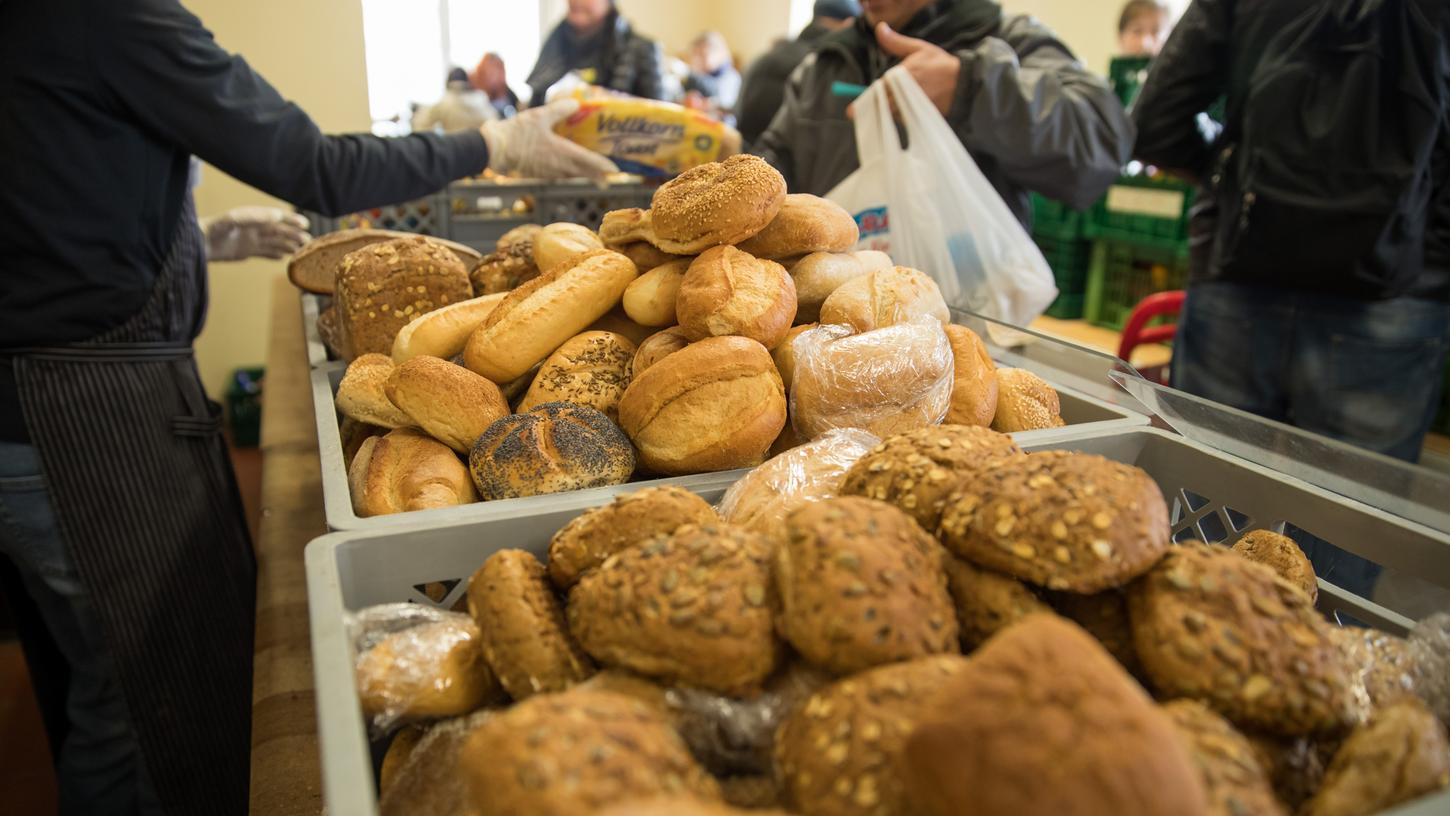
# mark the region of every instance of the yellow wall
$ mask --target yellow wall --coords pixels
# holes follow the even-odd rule
[[[1117,19],[1124,0],[1005,0],[1002,5],[1008,13],[1032,14],[1054,31],[1058,38],[1065,42],[1083,64],[1096,73],[1105,75],[1110,58],[1116,54],[1117,40],[1116,31]]]

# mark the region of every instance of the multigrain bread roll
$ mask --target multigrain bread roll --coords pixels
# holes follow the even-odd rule
[[[538,276],[540,271],[535,262],[533,247],[535,239],[542,228],[538,225],[530,224],[513,228],[500,237],[493,252],[482,259],[469,273],[476,295],[504,293]]]
[[[589,251],[605,248],[597,233],[581,225],[564,222],[545,225],[533,238],[533,249],[534,261],[541,271],[547,271],[568,262]]]
[[[697,342],[660,360],[639,374],[626,390],[619,404],[619,422],[638,450],[640,463],[650,471],[671,475],[723,470],[758,465],[786,422],[786,403],[783,386],[768,351],[760,344],[744,337],[716,337]]]
[[[791,390],[795,367],[795,355],[793,342],[796,337],[805,332],[818,326],[815,322],[792,327],[786,334],[780,343],[770,350],[781,377],[783,385],[787,393]]]
[[[479,437],[469,456],[469,468],[482,499],[490,500],[547,494],[624,483],[633,474],[635,459],[629,440],[601,411],[569,403],[544,403],[527,412],[499,419]]]
[[[494,714],[490,709],[483,709],[464,716],[435,723],[422,735],[388,783],[380,780],[378,809],[381,816],[470,816],[472,812],[468,803],[470,794],[459,771],[459,757],[466,740]]]
[[[1231,546],[1233,551],[1250,560],[1267,566],[1291,584],[1300,588],[1309,598],[1312,603],[1316,601],[1318,593],[1317,581],[1312,564],[1296,542],[1284,535],[1268,530],[1256,530],[1244,535]]]
[[[921,317],[932,317],[945,324],[950,322],[950,313],[936,283],[924,272],[906,267],[897,266],[855,277],[845,282],[827,297],[820,307],[820,323],[849,325],[859,333],[894,325]]]
[[[1413,652],[1407,639],[1373,629],[1351,626],[1331,626],[1329,633],[1343,654],[1355,680],[1357,697],[1360,685],[1364,690],[1364,698],[1371,714],[1403,697],[1418,695],[1424,674],[1419,656]]]
[[[1143,691],[1094,640],[1074,624],[1052,615],[1032,615],[989,640],[930,698],[908,740],[897,772],[903,773],[912,814],[948,816],[969,813],[1057,816],[1067,813],[1157,816],[1207,816],[1206,797],[1192,760],[1169,720]]]
[[[469,337],[482,323],[503,298],[503,292],[458,302],[418,316],[401,329],[394,340],[391,353],[394,363],[401,364],[414,357],[424,355],[441,358],[446,360],[463,351]]]
[[[1064,426],[1065,422],[1060,415],[1060,399],[1056,391],[1037,375],[1023,369],[1013,368],[1000,368],[996,370],[997,388],[997,406],[991,425],[992,429],[1004,433],[1043,429]]]
[[[450,615],[446,619],[422,624],[388,635],[358,658],[356,668],[359,696],[365,716],[393,723],[458,716],[473,711],[498,693],[498,682],[484,660],[478,627],[465,615]]]
[[[545,579],[543,565],[527,551],[501,550],[490,556],[471,578],[467,588],[468,610],[479,630],[482,655],[493,668],[502,686],[514,700],[521,701],[535,694],[560,691],[584,680],[593,673],[593,666],[567,631],[562,607]]]
[[[707,250],[690,263],[680,282],[675,309],[680,327],[693,341],[713,336],[736,335],[750,338],[770,349],[781,342],[794,320],[796,301],[794,285],[789,275],[780,264],[755,258],[733,247],[723,246]]]
[[[1450,786],[1450,741],[1446,738],[1445,728],[1419,700],[1404,699],[1381,711],[1365,725],[1355,730],[1335,753],[1321,787],[1303,810],[1304,816],[1357,816],[1385,811],[1399,804]]]
[[[658,188],[653,196],[650,217],[656,247],[675,254],[695,254],[716,246],[737,244],[761,232],[775,217],[784,203],[786,186],[782,175],[762,159],[752,155],[735,155],[722,162],[698,165]]]
[[[478,501],[467,470],[452,450],[442,443],[411,429],[399,429],[380,437],[370,437],[362,443],[349,470],[349,485],[354,511],[360,518],[454,506]]]
[[[365,246],[392,240],[410,238],[413,234],[386,230],[351,229],[337,231],[311,240],[290,258],[288,265],[288,276],[292,283],[302,290],[319,294],[334,294],[337,268],[346,255]],[[476,265],[481,259],[477,251],[455,242],[432,238],[434,242],[449,249],[467,269]]]
[[[995,634],[1020,621],[1030,614],[1051,613],[1052,609],[1021,581],[1006,575],[977,567],[965,560],[946,554],[943,564],[948,581],[948,586],[956,611],[961,645],[966,650],[975,649]]]
[[[548,571],[558,589],[567,591],[585,574],[615,554],[659,535],[669,535],[684,524],[708,524],[720,520],[713,508],[696,494],[675,485],[647,488],[617,497],[609,504],[586,511],[555,533],[549,545]]]
[[[854,219],[844,208],[826,199],[807,194],[790,194],[785,197],[779,212],[763,230],[738,245],[739,249],[759,258],[775,260],[797,257],[817,252],[844,252],[853,248],[859,238],[859,229]]]
[[[616,420],[619,401],[630,380],[631,365],[637,349],[628,338],[615,333],[589,331],[576,336],[558,348],[544,363],[517,409],[522,413],[548,402],[567,402],[590,407],[602,412],[612,421]]]
[[[944,421],[948,423],[989,427],[997,411],[998,391],[996,368],[982,339],[972,330],[960,325],[948,324],[944,327],[952,347],[954,363],[954,380],[950,405]]]
[[[414,424],[460,454],[467,454],[477,439],[492,423],[510,414],[509,406],[494,383],[466,369],[435,357],[419,356],[395,368],[384,387],[388,400],[408,414]]]
[[[442,245],[420,235],[365,246],[345,256],[337,270],[335,300],[344,355],[348,360],[369,353],[389,354],[399,331],[416,316],[473,297],[467,269],[457,256]]]
[[[1091,594],[1047,591],[1044,595],[1054,611],[1076,623],[1091,635],[1134,677],[1144,678],[1145,674],[1137,655],[1126,594],[1123,590],[1113,589]]]
[[[818,439],[774,456],[752,470],[728,489],[720,502],[720,514],[725,520],[766,536],[775,542],[784,542],[787,536],[786,520],[792,512],[812,502],[836,496],[843,474],[878,441],[873,435],[858,429],[842,429],[829,432]]]
[[[508,294],[470,338],[464,351],[467,367],[498,384],[516,379],[613,308],[637,273],[633,264],[623,256],[607,250],[598,250],[584,256],[579,262],[551,270]]]
[[[335,395],[336,408],[346,417],[369,425],[391,429],[405,427],[414,424],[411,418],[388,398],[385,387],[395,368],[392,359],[383,354],[365,354],[352,361],[346,370]]]
[[[837,289],[850,280],[873,272],[892,268],[893,264],[887,254],[877,251],[864,250],[844,253],[815,252],[798,259],[784,262],[796,286],[798,302],[797,322],[819,322],[821,304]]]
[[[1226,721],[1203,704],[1193,700],[1179,699],[1164,704],[1160,709],[1168,716],[1180,738],[1192,757],[1208,799],[1208,816],[1235,816],[1239,814],[1261,814],[1265,816],[1287,816],[1287,812],[1275,797],[1267,771],[1259,765],[1253,746]]]
[[[840,676],[875,666],[925,656],[959,651],[957,624],[942,562],[944,554],[938,543],[903,512],[885,503],[857,497],[837,497],[805,505],[787,518],[787,542],[775,548],[774,574],[782,605],[779,627],[784,638],[810,663]]]
[[[677,260],[653,268],[643,274],[627,287],[623,296],[623,308],[631,319],[643,326],[658,327],[670,326],[676,324],[676,301],[682,280],[690,264],[690,260]]]
[[[631,380],[636,379],[647,369],[667,356],[686,347],[690,341],[678,326],[668,328],[649,336],[639,345],[631,367]]]

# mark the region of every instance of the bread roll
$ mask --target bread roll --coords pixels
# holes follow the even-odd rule
[[[1265,816],[1288,816],[1287,810],[1277,801],[1266,770],[1259,765],[1252,745],[1224,719],[1197,700],[1177,699],[1159,707],[1170,719],[1180,739],[1189,750],[1208,798],[1210,814],[1250,813]]]
[[[951,399],[945,423],[989,427],[996,412],[998,399],[998,386],[995,366],[982,339],[970,329],[956,324],[946,324],[944,328],[951,344],[954,362],[954,379]]]
[[[679,327],[671,327],[650,336],[640,344],[632,364],[631,380],[636,379],[647,369],[667,356],[684,348],[689,344],[689,340]]]
[[[779,260],[820,252],[844,252],[853,248],[859,238],[858,226],[850,214],[837,204],[826,199],[807,194],[788,194],[775,218],[759,233],[738,245],[739,249],[759,258]]]
[[[642,243],[657,247],[650,210],[637,208],[628,208],[604,213],[599,231],[599,236],[606,247],[617,250],[623,246]]]
[[[950,322],[950,313],[936,283],[925,273],[911,268],[897,266],[853,278],[836,289],[821,305],[820,322],[824,324],[842,324],[850,326],[859,332],[882,328],[923,316],[932,316],[944,324]]]
[[[564,344],[547,359],[518,407],[521,413],[548,402],[567,402],[591,407],[604,413],[612,421],[616,420],[619,400],[630,380],[630,369],[636,350],[636,346],[621,334],[590,331],[576,336]]]
[[[356,250],[376,243],[413,237],[411,233],[384,230],[362,229],[351,229],[337,231],[311,240],[292,256],[288,264],[288,276],[292,283],[304,291],[320,294],[334,294],[337,269],[345,256]],[[433,238],[431,240],[451,251],[466,268],[471,268],[482,260],[479,252],[456,242]]]
[[[515,228],[501,238],[494,252],[486,256],[470,271],[470,280],[476,294],[482,295],[507,292],[538,276],[540,271],[534,260],[533,237],[540,228],[536,225],[526,225],[533,228],[532,233],[519,233],[524,227]]]
[[[786,518],[797,509],[809,503],[836,496],[843,476],[859,458],[880,441],[870,433],[856,429],[843,429],[830,432],[815,440],[768,459],[730,487],[720,501],[720,515],[725,520],[766,536],[775,542],[784,542],[786,537]]]
[[[794,321],[796,298],[793,282],[782,266],[772,261],[759,260],[732,247],[724,246],[708,250],[691,262],[680,284],[676,308],[680,328],[694,341],[713,336],[738,335],[755,340],[768,348],[778,345]]]
[[[473,296],[467,269],[457,256],[440,244],[421,235],[369,245],[348,254],[338,266],[335,297],[344,356],[349,360],[366,353],[389,354],[399,331],[415,317]]]
[[[816,328],[818,324],[810,323],[791,328],[780,343],[771,350],[772,357],[781,376],[783,385],[787,392],[791,390],[795,367],[795,354],[793,342],[799,335],[811,329]]]
[[[604,244],[596,233],[582,225],[564,222],[545,225],[533,238],[533,252],[535,263],[541,271],[547,271],[572,260],[589,251],[604,248]]]
[[[796,360],[791,397],[791,413],[798,435],[810,440],[833,428],[858,427],[884,437],[940,422],[950,404],[952,364],[949,340],[935,318],[921,318],[916,322],[904,323],[860,334],[851,334],[849,328],[837,325],[824,325],[799,335],[793,342]]]
[[[502,292],[458,302],[418,316],[400,330],[393,343],[392,356],[394,363],[401,364],[414,357],[423,355],[447,359],[463,351],[469,337],[483,322],[504,297]]]
[[[459,770],[459,756],[469,737],[494,715],[486,707],[465,716],[442,721],[431,725],[394,773],[390,782],[380,779],[378,808],[380,816],[461,816],[474,813],[469,809],[469,791]],[[383,772],[387,769],[385,756]]]
[[[721,162],[704,164],[690,169],[658,188],[653,196],[650,217],[656,247],[675,254],[694,254],[716,246],[737,244],[759,233],[774,219],[784,203],[786,186],[782,175],[758,156],[737,154]]]
[[[1023,369],[1011,368],[997,369],[997,407],[991,425],[992,429],[1004,433],[1060,427],[1066,425],[1060,414],[1060,405],[1058,393],[1037,375]]]
[[[481,632],[482,653],[513,700],[521,701],[535,694],[561,691],[589,677],[595,668],[567,631],[563,608],[546,580],[543,565],[530,553],[515,549],[501,549],[492,554],[470,579],[467,588],[468,610]]]
[[[502,300],[485,322],[470,338],[464,352],[468,368],[498,383],[505,383],[518,378],[564,343],[613,308],[638,271],[623,255],[606,250],[599,250],[587,255],[575,265],[553,269],[515,290]]]
[[[711,338],[694,343],[647,368],[630,384],[619,404],[620,423],[638,448],[641,464],[653,472],[671,475],[730,469],[757,465],[786,422],[786,403],[781,380],[767,349],[753,340],[734,336]]]
[[[635,241],[627,243],[608,246],[629,258],[640,270],[649,270],[677,260],[689,261],[691,257],[675,255],[663,252],[646,241]]]
[[[386,384],[395,369],[392,359],[383,354],[367,354],[359,357],[349,364],[335,395],[335,403],[339,412],[346,417],[365,424],[391,429],[410,426],[414,424],[408,414],[393,403],[386,394]]]
[[[349,486],[355,512],[360,518],[454,506],[473,502],[477,500],[467,469],[446,445],[412,429],[399,429],[380,437],[371,437],[364,441],[353,461],[349,473]]]
[[[350,417],[344,417],[339,426],[339,436],[343,451],[345,469],[351,469],[351,464],[362,444],[366,439],[387,433],[388,429],[355,420]]]
[[[616,553],[643,543],[658,535],[669,535],[684,524],[707,524],[720,521],[713,508],[696,494],[677,486],[657,486],[618,496],[612,503],[588,510],[556,532],[549,545],[548,570],[553,583],[562,591],[568,591],[583,574],[597,567]]]
[[[1311,562],[1296,542],[1287,536],[1265,529],[1248,532],[1232,545],[1232,550],[1246,558],[1269,567],[1287,581],[1303,590],[1313,604],[1318,598],[1317,578]]]
[[[821,304],[837,289],[849,280],[868,274],[868,270],[855,253],[839,253],[817,252],[805,256],[788,265],[797,293],[798,306],[796,322],[818,322]]]
[[[471,712],[497,693],[498,683],[483,658],[478,627],[465,615],[449,615],[446,619],[425,623],[390,634],[358,657],[356,669],[359,696],[364,714],[371,719],[379,718],[388,724],[462,715]]]
[[[605,331],[621,335],[628,339],[637,346],[656,331],[654,327],[643,326],[630,319],[621,307],[615,307],[597,320],[588,327],[588,331]]]
[[[407,413],[414,424],[458,453],[467,454],[479,436],[493,423],[511,413],[508,405],[496,384],[466,369],[435,357],[419,356],[395,368],[384,386],[389,400]]]
[[[1366,724],[1354,730],[1335,753],[1330,763],[1322,786],[1301,812],[1305,816],[1351,816],[1386,812],[1395,806],[1450,786],[1450,743],[1445,728],[1419,699],[1402,699],[1381,711]],[[1440,809],[1434,803],[1424,802],[1425,812]]]
[[[496,422],[480,436],[469,457],[469,465],[480,495],[486,500],[502,499],[561,492],[624,483],[633,474],[635,462],[634,453],[627,438],[603,413],[589,407],[557,402],[540,405],[526,413],[512,415]]]
[[[330,357],[339,359],[343,358],[341,335],[341,331],[336,305],[328,305],[319,312],[316,324],[316,328],[321,342]]]
[[[677,260],[654,268],[640,276],[627,287],[623,296],[623,306],[626,313],[632,320],[644,326],[661,327],[674,325],[676,321],[676,301],[682,280],[690,264],[689,260]]]

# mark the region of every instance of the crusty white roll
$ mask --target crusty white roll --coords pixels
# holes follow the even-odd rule
[[[363,442],[352,462],[348,476],[354,511],[360,518],[453,506],[474,502],[477,498],[467,469],[451,449],[442,443],[414,429],[397,429],[381,437],[370,437]]]
[[[996,411],[991,424],[992,429],[1002,433],[1044,429],[1064,426],[1065,422],[1060,415],[1060,399],[1058,394],[1045,380],[1033,373],[1020,368],[1001,368],[996,371],[998,389]]]
[[[820,323],[849,325],[859,333],[908,321],[920,316],[930,316],[942,323],[950,322],[950,313],[938,287],[928,274],[912,268],[898,266],[856,277],[842,284],[820,305]]]
[[[599,232],[600,237],[607,248],[618,249],[630,244],[645,243],[658,249],[652,225],[651,213],[648,209],[634,208],[609,211],[604,214]]]
[[[667,356],[684,348],[690,344],[689,339],[678,326],[673,326],[650,336],[639,345],[632,364],[631,380],[639,377],[641,373]]]
[[[612,421],[616,420],[618,403],[630,380],[631,364],[636,352],[636,345],[623,335],[602,331],[588,331],[571,338],[547,358],[517,410],[523,413],[547,402],[568,402],[591,407],[604,413]]]
[[[779,260],[817,252],[844,252],[854,247],[860,237],[858,227],[851,214],[834,202],[810,194],[789,194],[785,198],[780,210],[769,224],[754,236],[739,244],[738,248],[759,258]]]
[[[393,363],[401,364],[414,357],[423,355],[447,359],[463,351],[469,337],[485,320],[506,294],[501,292],[454,303],[421,315],[410,322],[396,336],[392,349]]]
[[[982,339],[972,330],[956,324],[949,324],[944,327],[952,346],[954,362],[954,382],[949,410],[944,421],[948,424],[970,425],[989,427],[997,410],[998,390],[996,368]]]
[[[388,399],[407,414],[415,425],[459,453],[467,453],[479,435],[494,422],[510,413],[508,404],[496,384],[464,368],[436,357],[418,356],[395,368],[384,387]]]
[[[776,346],[783,338],[793,322],[796,306],[796,293],[790,276],[780,264],[755,258],[731,246],[723,246],[707,250],[691,262],[681,282],[676,303],[676,311],[680,328],[693,340],[714,336],[738,335],[752,339],[769,348]]]
[[[392,403],[386,394],[385,386],[395,367],[393,361],[386,354],[363,354],[348,365],[335,395],[335,403],[339,412],[344,416],[365,424],[391,429],[409,426],[413,424],[407,413]]]
[[[781,343],[771,350],[772,357],[775,362],[787,394],[791,390],[795,367],[795,353],[793,343],[794,339],[804,332],[817,327],[820,324],[811,323],[792,327]]]
[[[622,299],[624,311],[635,322],[646,327],[662,327],[676,325],[676,303],[681,284],[687,270],[691,264],[689,258],[670,262],[652,269],[642,274],[627,287]]]
[[[869,271],[855,253],[816,252],[786,263],[796,288],[798,305],[796,317],[796,323],[817,322],[821,305],[836,289],[848,281],[865,274]]]
[[[582,225],[565,222],[559,222],[544,226],[533,238],[533,250],[535,263],[541,271],[547,271],[572,260],[589,251],[604,248],[604,244],[596,233]]]
[[[550,270],[508,294],[469,339],[464,352],[466,365],[469,369],[498,383],[507,383],[518,378],[568,340],[607,313],[618,303],[625,289],[637,276],[637,269],[625,256],[608,250],[597,250],[583,256],[578,262]]]
[[[683,256],[666,253],[646,241],[641,240],[618,244],[607,244],[608,248],[614,249],[629,258],[641,270],[649,270],[676,260],[690,260],[690,256]]]

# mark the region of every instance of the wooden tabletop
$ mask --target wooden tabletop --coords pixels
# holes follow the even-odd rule
[[[1082,320],[1065,320],[1043,316],[1032,322],[1030,328],[1041,333],[1114,356],[1117,354],[1121,337],[1120,332],[1094,325]],[[1130,362],[1137,368],[1151,368],[1165,365],[1171,360],[1172,352],[1171,347],[1160,344],[1146,344],[1135,349]]]
[[[303,555],[306,543],[326,532],[321,489],[320,467],[298,293],[283,277],[274,285],[262,418],[262,505],[260,529],[256,544],[258,568],[254,674],[250,812],[259,816],[314,816],[323,810]]]

